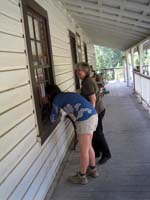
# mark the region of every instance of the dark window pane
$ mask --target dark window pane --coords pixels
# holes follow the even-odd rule
[[[38,77],[38,81],[41,82],[45,81],[44,72],[45,71],[41,68],[39,68],[38,70],[37,68]]]
[[[37,44],[37,48],[38,54],[39,65],[44,65],[43,55],[41,54],[43,54],[41,44],[40,42],[35,43]]]
[[[31,46],[32,54],[32,58],[33,66],[37,66],[38,64],[37,55],[36,50],[35,41],[33,40],[31,40]]]

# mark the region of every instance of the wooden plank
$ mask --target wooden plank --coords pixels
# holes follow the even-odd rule
[[[1,159],[9,152],[15,147],[15,145],[19,143],[24,137],[28,135],[31,130],[35,128],[35,120],[33,115],[30,116],[30,117],[25,120],[9,132],[0,139],[0,159]]]
[[[13,3],[7,0],[6,0],[4,1],[3,2],[3,3],[0,8],[0,12],[5,13],[7,15],[12,16],[10,17],[17,19],[15,20],[20,20],[21,19],[21,15],[19,5],[18,6],[13,4]]]
[[[64,135],[61,135],[59,142],[58,140],[57,142],[51,153],[47,159],[45,161],[43,165],[36,175],[35,174],[35,178],[25,195],[23,199],[25,199],[24,200],[29,198],[34,199],[34,197],[36,194],[41,184],[45,178],[46,175],[53,164],[58,157],[58,159],[59,161],[58,154],[61,154],[63,150],[60,149],[60,147],[67,144],[70,137],[67,133],[64,133]],[[17,195],[18,191],[16,191],[16,196],[12,196],[14,197],[11,199],[18,197]],[[21,187],[20,191],[23,191],[23,185],[22,183],[22,189]],[[27,181],[30,181],[30,177],[28,177],[29,180]],[[65,131],[66,130],[62,131],[65,132]],[[54,136],[57,137],[59,136]],[[55,146],[57,145],[58,147]]]
[[[72,63],[72,58],[70,57],[61,57],[53,55],[54,65],[63,65],[67,63],[68,65],[68,63]]]
[[[64,157],[72,139],[72,135],[70,135],[67,139],[63,145],[64,148],[58,153],[56,158],[58,158],[54,160],[53,164],[50,168],[50,169],[47,170],[47,173],[44,179],[42,184],[40,184],[40,186],[39,191],[35,194],[34,199],[35,200],[39,200],[44,199],[48,191],[49,187],[52,183],[55,177],[55,175],[59,169],[60,166],[62,161],[63,161]]]
[[[63,41],[65,41],[68,45],[69,41],[69,37],[66,35],[65,37],[64,35],[62,36],[61,32],[56,32],[53,30],[51,30],[51,35],[52,37],[61,38],[63,37]]]
[[[1,18],[0,23],[0,31],[6,32],[21,36],[23,35],[23,30],[22,23],[12,19],[13,18],[10,18],[7,16],[1,13],[0,14],[0,20]],[[8,25],[9,23],[9,26],[6,26],[6,24]]]
[[[46,159],[46,155],[50,155],[49,154],[55,145],[56,141],[57,142],[56,138],[57,139],[56,135],[54,133],[54,140],[51,139],[47,146],[46,142],[42,149],[39,143],[37,143],[34,147],[27,155],[22,161],[23,162],[19,163],[17,167],[3,183],[2,187],[0,189],[0,199],[7,199],[12,193],[19,185],[22,186],[20,182],[25,179],[22,178],[26,177],[26,176],[31,180],[31,177],[34,178],[34,174],[37,167],[38,170],[41,164],[42,164],[42,160],[44,160]],[[61,134],[61,131],[57,131],[57,135],[58,133],[60,138]],[[26,185],[24,185],[24,190],[21,191],[21,193],[24,192]],[[32,172],[31,174],[30,171],[32,168],[33,167],[34,167]],[[31,176],[27,176],[28,172],[30,175]],[[19,193],[16,194],[19,195]]]
[[[20,53],[12,53],[4,52],[0,52],[0,71],[5,70],[18,69],[25,68],[27,64],[27,62],[26,57],[24,53],[18,54]]]
[[[0,178],[0,183],[6,179],[6,178],[11,172],[25,156],[32,147],[36,142],[37,138],[37,132],[35,128],[25,139],[18,144],[16,148],[15,148],[3,159],[1,163]]]
[[[74,84],[74,79],[71,79],[71,80],[64,82],[66,83],[58,84],[61,90],[64,91],[70,87]]]
[[[53,68],[55,69],[55,74],[56,76],[60,74],[67,73],[71,71],[72,71],[73,74],[73,70],[72,65],[68,65],[58,66],[57,65]]]
[[[67,35],[68,37],[68,32],[66,28],[61,27],[60,28],[57,24],[53,23],[51,25],[51,33],[55,33],[53,34],[57,33],[62,35],[65,40],[67,37],[67,41],[68,39]]]
[[[70,51],[70,45],[69,41],[68,43],[61,38],[59,38],[51,36],[52,46],[63,47],[64,45],[66,49],[67,47]]]
[[[65,57],[68,56],[66,57],[71,57],[71,51],[68,50],[70,49],[65,49],[65,44],[63,47],[64,49],[55,47],[54,46],[52,47],[53,55],[63,56]]]
[[[0,188],[0,199],[7,199],[11,193],[13,189],[17,186],[18,182],[23,178],[25,174],[31,166],[31,164],[32,164],[39,153],[41,148],[40,149],[40,145],[41,144],[37,143],[36,144],[28,154],[17,167],[11,174],[12,175],[8,177],[3,183]]]
[[[5,113],[2,115],[0,115],[0,125],[1,129],[0,130],[0,136],[4,134],[6,132],[12,128],[14,128],[14,127],[28,116],[33,113],[33,105],[32,100],[30,100],[28,101],[23,104],[22,104],[14,109],[10,110],[9,112]]]
[[[18,0],[7,0],[14,4],[18,6],[18,4],[21,2]]]
[[[17,88],[9,91],[8,92],[0,93],[0,113],[1,113],[13,107],[30,98],[31,97],[31,93],[30,86],[29,84],[27,85],[26,85],[22,87]]]
[[[9,71],[5,71],[0,73],[0,92],[13,88],[26,84],[29,82],[29,78],[28,71],[27,69],[22,69],[24,70]]]
[[[66,89],[66,92],[76,92],[75,85],[74,83],[72,86]]]
[[[44,176],[49,167],[50,166],[51,166],[57,155],[57,151],[56,148],[53,149],[53,153],[44,161],[46,162],[41,164],[45,164],[43,165],[39,172],[38,169],[39,171],[39,166],[36,165],[35,167],[35,171],[34,172],[38,173],[37,174],[32,174],[32,178],[33,176],[34,175],[35,179],[32,183],[29,176],[28,177],[28,181],[26,181],[27,184],[31,182],[31,186],[30,184],[29,186],[26,194],[24,194],[23,199],[29,199],[29,196],[32,200],[33,199],[38,187],[41,182],[41,180]],[[19,188],[20,190],[15,191],[14,195],[9,199],[13,200],[14,198],[15,197],[19,197],[17,196],[21,197],[20,196],[18,192],[22,192],[22,189],[25,187],[22,185],[26,184],[25,183],[20,185],[23,187]],[[31,172],[33,173],[33,171]],[[35,183],[36,181],[36,185]]]
[[[25,49],[24,38],[13,36],[15,35],[11,35],[1,32],[0,31],[0,36],[1,40],[0,45],[0,51],[16,52],[24,52]]]
[[[61,43],[58,45],[58,44],[53,43],[52,48],[53,48],[53,50],[57,52],[57,50],[61,50],[67,53],[67,54],[71,55],[71,53],[70,52],[71,50],[70,50],[70,44],[67,45],[65,42],[63,43],[63,42],[59,41]],[[60,45],[61,44],[61,45]]]
[[[70,73],[63,74],[55,77],[57,85],[58,84],[60,84],[66,82],[72,78],[73,78],[73,72],[68,72]]]

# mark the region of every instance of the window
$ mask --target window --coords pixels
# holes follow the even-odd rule
[[[81,40],[80,36],[77,32],[76,34],[77,48],[78,57],[78,61],[81,62],[82,60],[82,53]]]
[[[44,102],[43,100],[45,96],[45,86],[50,83],[54,83],[53,77],[52,64],[53,64],[52,60],[52,56],[51,43],[49,35],[49,29],[47,12],[38,4],[35,1],[31,0],[22,0],[24,22],[26,38],[27,45],[27,49],[29,61],[29,66],[31,74],[31,79],[33,90],[34,99],[36,111],[39,130],[39,136],[41,139],[42,144],[50,134],[54,128],[55,128],[59,121],[59,118],[57,121],[54,125],[50,125],[49,114],[50,110],[50,106],[49,104]]]
[[[75,67],[77,63],[77,50],[76,45],[77,47],[76,42],[75,34],[71,31],[69,30],[70,45],[71,51],[72,60],[74,71],[75,71]],[[75,80],[75,82],[76,90],[80,89],[80,83],[79,79],[76,74],[77,73],[74,74]]]
[[[84,52],[85,58],[85,62],[89,63],[88,62],[88,57],[87,50],[87,46],[85,42],[83,42]]]

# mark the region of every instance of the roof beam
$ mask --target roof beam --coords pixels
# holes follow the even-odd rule
[[[117,9],[119,8],[115,8],[111,7],[113,8],[103,5],[101,4],[103,3],[99,3],[99,1],[103,1],[102,0],[98,0],[98,4],[98,5],[88,2],[85,3],[81,0],[72,1],[68,0],[64,0],[65,4],[68,5],[75,6],[79,6],[84,5],[85,8],[93,9],[97,10],[100,9],[104,11],[105,12],[107,12],[118,15],[121,15],[125,17],[129,17],[135,19],[141,19],[141,20],[149,22],[150,21],[150,17],[148,16],[143,16],[142,14],[134,13],[128,11]],[[125,2],[127,3],[124,3],[123,7],[126,8],[126,7],[129,3],[130,2]],[[121,3],[117,4],[118,6],[122,7],[122,2],[123,4],[122,0]],[[105,0],[104,3],[109,2],[110,2],[112,1]],[[146,12],[150,9],[146,9],[146,11],[144,12]],[[100,7],[102,5],[102,7],[101,9]],[[140,3],[139,5],[141,5]],[[100,13],[102,13],[101,11]],[[117,1],[118,3],[118,0]]]
[[[79,17],[92,20],[98,22],[103,22],[113,25],[120,27],[122,27],[126,28],[140,32],[147,34],[149,34],[150,32],[148,29],[146,29],[138,27],[133,27],[133,25],[123,23],[119,24],[117,23],[119,22],[116,22],[112,20],[113,21],[106,19],[98,18],[98,17],[87,15],[80,13],[82,14],[74,12],[70,12],[75,18],[75,16]]]
[[[99,36],[98,38],[96,34],[95,37],[93,39],[94,44],[97,45],[106,46],[112,48],[117,48],[121,50],[125,50],[130,46],[133,44],[135,44],[135,41],[130,41],[130,44],[127,43],[123,40],[117,39],[112,36],[104,34],[99,34]],[[91,35],[91,33],[87,31],[87,35],[88,33],[89,37],[93,37],[93,35]]]
[[[126,4],[125,8],[131,9],[135,10],[136,8],[136,10],[149,12],[149,10],[148,6],[137,2],[134,2],[128,1]],[[107,3],[111,5],[116,5],[117,6],[122,4],[122,0],[106,0],[104,1],[106,5],[106,3]]]
[[[139,26],[139,22],[140,23],[142,19],[140,17],[137,22],[136,21],[135,26]],[[147,14],[147,11],[143,11],[142,15],[144,18]],[[150,11],[150,0],[149,1],[149,3],[147,7],[149,8],[149,13]],[[150,21],[150,20],[148,21],[149,23]],[[150,17],[149,16],[149,18],[150,18]]]
[[[132,34],[132,35],[128,33],[118,31],[115,29],[111,28],[111,29],[107,26],[100,25],[102,26],[98,27],[97,26],[93,24],[89,25],[88,24],[81,21],[80,23],[84,28],[86,25],[86,29],[87,27],[90,31],[92,27],[93,28],[95,29],[93,30],[99,30],[100,32],[104,30],[107,32],[111,32],[116,34],[117,37],[118,33],[120,37],[121,36],[123,38],[131,38],[135,40],[143,39],[141,37],[135,36]]]
[[[72,12],[76,12],[78,13],[80,12],[85,14],[90,15],[97,17],[99,17],[100,19],[100,17],[111,20],[115,20],[118,21],[118,16],[106,14],[97,12],[97,11],[90,10],[84,9],[80,7],[76,8],[76,7],[70,5],[66,5],[66,6],[68,10],[68,11]],[[134,20],[124,18],[120,18],[120,22],[122,22],[132,25],[134,25],[136,21]],[[145,23],[143,22],[139,22],[138,26],[139,25],[141,27],[148,29],[150,29],[150,24]]]
[[[110,36],[114,38],[116,40],[122,41],[122,40],[125,42],[127,41],[125,40],[136,42],[140,41],[139,40],[134,38],[131,38],[127,36],[118,34],[116,32],[110,31],[112,32],[106,31],[106,29],[101,28],[103,29],[97,29],[93,31],[95,32],[91,32],[91,28],[90,30],[86,25],[82,26],[85,28],[83,29],[87,31],[86,32],[90,33],[90,34],[99,38],[102,34],[103,35],[106,37],[109,36],[110,38]],[[122,38],[124,37],[124,40]]]
[[[133,30],[128,29],[123,27],[116,27],[110,24],[105,23],[103,22],[99,22],[88,19],[89,20],[83,19],[85,18],[76,17],[77,20],[79,24],[82,24],[83,23],[88,25],[91,26],[91,24],[96,26],[96,27],[100,26],[101,28],[101,26],[106,27],[110,30],[111,29],[112,31],[112,29],[117,31],[121,33],[122,32],[129,34],[135,37],[140,38],[140,37],[142,38],[146,36],[146,34],[137,32]]]

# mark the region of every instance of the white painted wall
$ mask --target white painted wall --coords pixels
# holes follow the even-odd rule
[[[73,135],[72,127],[68,121],[62,120],[47,140],[42,146],[37,140],[36,117],[34,113],[34,103],[31,98],[32,94],[32,89],[29,81],[30,79],[29,72],[27,68],[27,57],[25,53],[25,41],[23,37],[23,25],[21,22],[22,14],[19,5],[19,0],[0,0],[0,83],[0,199],[5,200],[7,199],[16,200],[24,199],[29,200],[40,200],[44,198],[64,157]],[[89,45],[89,40],[82,30],[76,30],[74,21],[67,17],[66,13],[59,6],[56,1],[48,0],[37,0],[48,12],[53,52],[55,79],[57,84],[64,90],[71,91],[75,91],[73,73],[68,31],[69,28],[74,32],[78,31],[81,37],[82,42],[84,41],[88,43],[89,62],[92,64],[93,60],[92,45]]]

